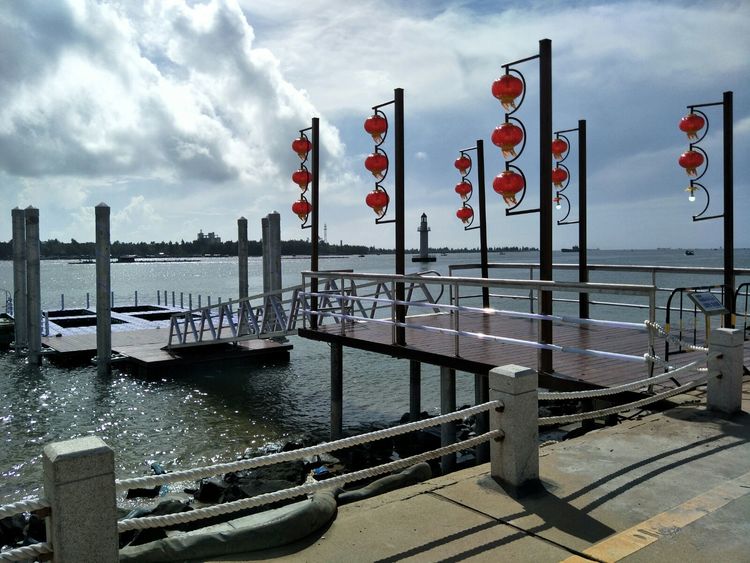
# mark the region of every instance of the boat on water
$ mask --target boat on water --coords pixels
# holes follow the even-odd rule
[[[694,250],[685,250],[685,255],[691,256],[694,255]]]
[[[562,248],[561,251],[564,252],[579,252],[579,246],[577,245],[575,245],[570,248]]]

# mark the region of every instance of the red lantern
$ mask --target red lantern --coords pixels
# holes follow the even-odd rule
[[[523,81],[514,75],[506,74],[493,82],[492,87],[492,94],[499,100],[506,111],[512,109],[516,109],[515,99],[523,93]]]
[[[493,183],[493,188],[498,194],[502,196],[506,204],[516,204],[516,194],[524,188],[525,184],[523,176],[511,170],[505,170],[494,178]]]
[[[376,143],[380,143],[383,141],[383,137],[387,130],[387,120],[381,115],[375,114],[365,119],[364,128],[373,138]]]
[[[304,161],[307,157],[307,155],[311,149],[312,143],[305,137],[299,137],[293,141],[292,146],[293,151]]]
[[[454,165],[456,169],[458,169],[461,175],[465,176],[470,168],[471,168],[472,162],[468,155],[463,154],[454,161]]]
[[[564,168],[558,167],[552,168],[551,178],[554,185],[558,188],[562,188],[563,183],[567,180],[568,176],[567,172]]]
[[[292,203],[292,211],[301,219],[299,220],[305,221],[312,208],[311,204],[307,200],[301,199]]]
[[[568,144],[562,138],[557,138],[552,141],[551,145],[553,157],[557,160],[561,160],[563,158],[563,154],[568,150]]]
[[[292,174],[292,178],[293,182],[297,184],[302,190],[306,190],[307,186],[310,182],[312,178],[312,174],[308,170],[304,169],[298,169]]]
[[[381,216],[384,210],[387,206],[389,202],[389,196],[384,190],[375,189],[366,195],[366,204],[373,209],[376,215]]]
[[[523,130],[516,125],[507,122],[494,129],[491,138],[492,142],[502,150],[503,157],[507,159],[516,156],[515,148],[523,139]]]
[[[704,163],[704,156],[699,152],[690,150],[683,153],[678,160],[679,165],[686,169],[687,176],[697,176],[697,172],[696,169]]]
[[[464,224],[468,223],[472,218],[474,214],[472,208],[464,206],[457,210],[456,215]]]
[[[365,160],[365,168],[372,173],[377,180],[380,180],[384,178],[383,172],[388,169],[388,157],[383,153],[377,152],[369,155]]]
[[[461,182],[455,185],[455,191],[464,201],[468,199],[472,193],[473,189],[472,185],[468,182]]]
[[[686,133],[689,140],[696,140],[698,137],[697,132],[703,128],[705,124],[705,119],[698,114],[691,113],[681,118],[679,125],[680,130]]]

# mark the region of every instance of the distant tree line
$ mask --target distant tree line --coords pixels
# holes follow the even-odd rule
[[[237,256],[237,241],[212,242],[205,240],[170,242],[128,242],[114,241],[111,245],[111,255],[116,258],[127,255],[134,255],[140,258],[164,256],[165,257],[198,257],[206,255]],[[41,242],[41,255],[43,259],[93,259],[95,255],[95,242],[79,242],[73,239],[68,242],[52,239]],[[319,251],[320,255],[349,255],[384,254],[393,253],[394,249],[385,249],[361,245],[335,244],[319,241]],[[312,245],[306,240],[290,240],[281,242],[282,255],[310,255]],[[0,260],[12,260],[12,241],[0,242]],[[512,252],[537,250],[531,247],[491,247],[489,252]],[[261,241],[248,241],[248,252],[250,256],[262,256]],[[453,249],[446,247],[429,249],[434,253],[461,252],[478,252],[478,248],[467,248]],[[418,254],[418,249],[407,249],[408,254]]]

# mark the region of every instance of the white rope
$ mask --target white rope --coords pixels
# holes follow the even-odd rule
[[[317,445],[286,452],[281,452],[238,461],[172,472],[164,474],[125,479],[116,481],[117,490],[121,491],[136,487],[148,488],[164,484],[197,479],[218,474],[255,468],[268,465],[300,459],[391,437],[457,420],[501,406],[501,401],[491,401],[461,410],[419,421],[409,423]]]
[[[541,401],[576,399],[597,397],[617,394],[626,391],[640,388],[649,385],[653,385],[673,378],[675,374],[692,367],[700,362],[696,361],[660,375],[609,388],[570,392],[540,392],[537,398]]]
[[[659,335],[673,344],[678,345],[691,351],[709,352],[707,347],[699,346],[683,341],[676,336],[666,331],[662,326],[655,322],[646,320],[645,324],[650,327],[655,329]]]
[[[490,314],[536,320],[547,320],[575,324],[586,324],[644,331],[647,329],[644,323],[638,323],[592,319],[555,315],[548,315],[497,309],[424,302],[420,301],[404,301],[391,299],[339,294],[333,296],[329,293],[311,292],[304,292],[304,296],[323,296],[343,301],[365,301],[388,304],[430,308],[439,308],[451,311],[458,311]]]
[[[17,502],[2,506],[0,506],[0,519],[17,514],[25,512],[30,512],[50,507],[48,502],[44,499],[38,498],[34,498]]]
[[[537,349],[546,350],[619,360],[640,363],[646,362],[647,358],[643,356],[638,356],[605,351],[542,343],[513,338],[459,330],[408,323],[395,322],[389,319],[373,319],[323,311],[314,311],[310,309],[302,309],[308,314],[322,316],[328,316],[345,320],[351,320],[381,324],[431,332],[462,336],[480,339],[491,340],[504,343],[529,347]]]
[[[6,551],[0,552],[0,561],[28,561],[32,559],[36,559],[36,556],[53,552],[51,543],[43,542],[45,543],[38,543],[13,549]]]
[[[333,477],[320,482],[308,483],[295,487],[272,492],[245,499],[175,514],[126,519],[118,522],[118,533],[129,530],[162,527],[186,523],[234,512],[312,493],[319,490],[338,487],[346,483],[393,472],[432,459],[458,451],[468,449],[491,439],[502,437],[501,430],[494,430],[478,436],[428,452],[388,463],[375,467]]]
[[[578,414],[539,418],[539,426],[543,426],[565,424],[611,415],[627,410],[638,408],[673,396],[697,387],[706,383],[708,376],[703,376],[695,381],[638,401],[605,409]]]

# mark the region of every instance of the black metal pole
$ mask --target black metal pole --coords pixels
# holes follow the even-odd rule
[[[311,252],[310,267],[312,271],[318,271],[319,265],[319,157],[320,153],[319,140],[319,118],[313,116],[312,121],[311,142],[312,140],[312,178],[311,197],[312,213],[311,236]],[[312,313],[310,321],[312,331],[318,328],[318,316]],[[313,312],[317,311],[318,305],[318,297],[312,295],[310,305]],[[311,278],[311,292],[317,293],[318,289],[318,278]]]
[[[551,40],[545,39],[539,41],[540,73],[540,217],[540,280],[553,280],[552,259],[552,181],[551,177],[552,163],[551,145],[553,132],[552,127],[552,75]],[[545,373],[553,373],[553,360],[551,350],[541,350],[539,356],[539,371]],[[540,297],[540,313],[544,315],[551,315],[553,311],[552,293],[548,291],[542,291]],[[541,320],[540,341],[549,344],[553,343],[553,327],[550,320]]]
[[[405,176],[404,172],[405,156],[404,131],[404,90],[397,87],[394,91],[394,110],[395,132],[394,144],[395,170],[395,196],[396,200],[395,219],[396,256],[395,263],[396,275],[405,275],[405,215],[404,190]],[[406,345],[404,327],[396,327],[396,345]],[[396,311],[396,320],[400,323],[405,323],[405,307],[397,304]],[[403,301],[405,297],[404,284],[401,282],[396,284],[396,300]]]
[[[488,254],[487,231],[486,203],[485,188],[485,170],[483,140],[477,140],[476,144],[477,158],[477,175],[479,206],[480,235],[481,271],[481,277],[485,279],[489,278],[488,271]],[[484,308],[489,308],[490,304],[489,299],[489,287],[482,287],[482,302]]]
[[[579,244],[579,282],[586,284],[589,280],[587,258],[587,159],[586,120],[579,120],[578,125],[579,155],[579,183]],[[589,297],[587,293],[579,293],[579,314],[580,318],[589,318]]]
[[[735,310],[734,295],[735,280],[734,271],[734,220],[733,197],[733,91],[723,92],[723,139],[724,153],[723,157],[724,179],[724,282],[726,294],[725,305],[729,312],[725,316],[725,327],[733,327]]]

